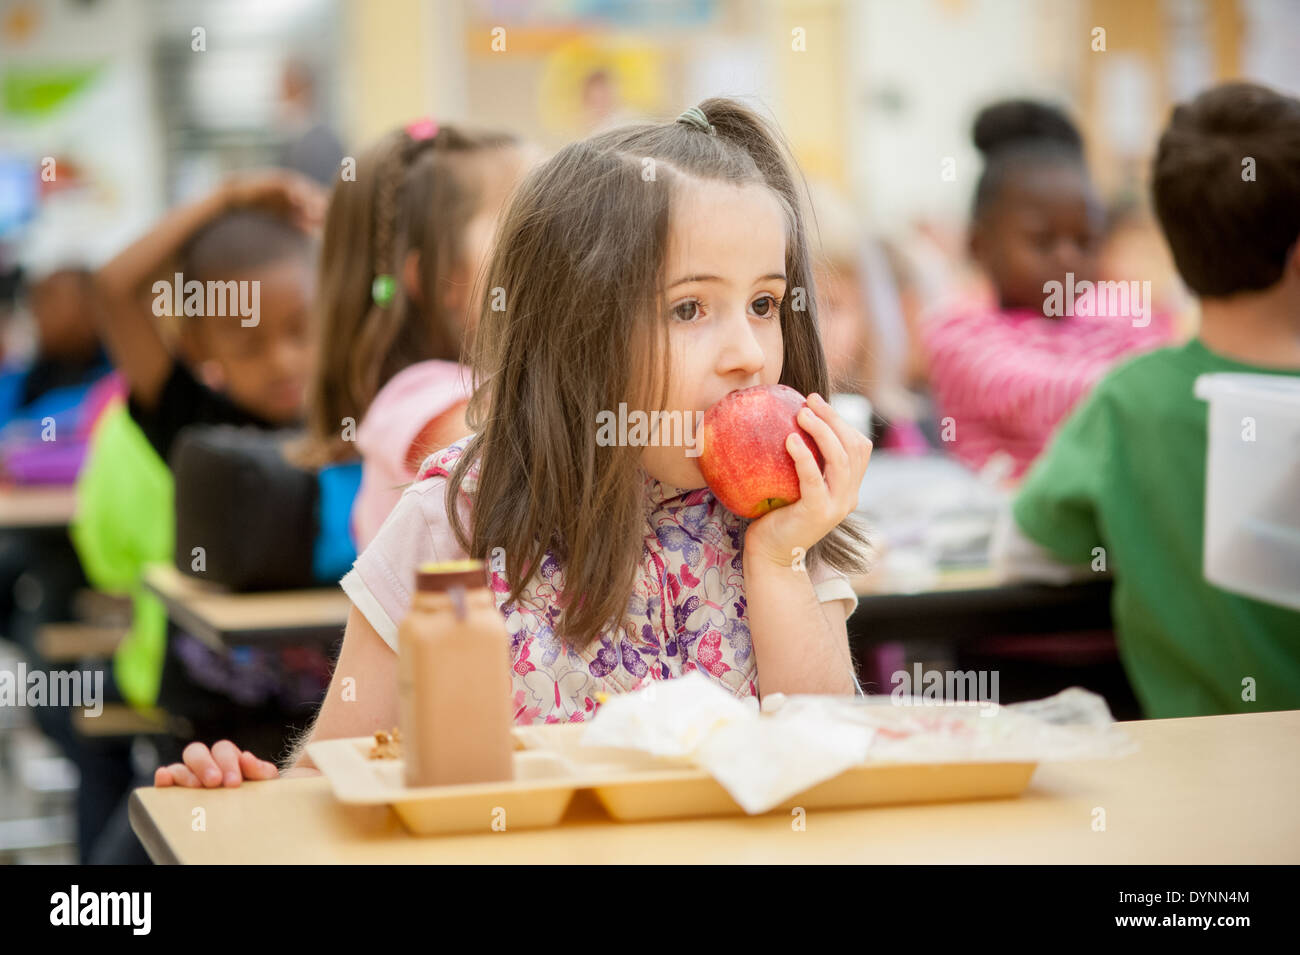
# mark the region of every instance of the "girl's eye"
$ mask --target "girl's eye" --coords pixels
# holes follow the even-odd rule
[[[756,315],[762,318],[767,318],[774,317],[779,311],[780,303],[773,295],[765,295],[755,300],[752,306]]]
[[[688,323],[696,319],[700,314],[699,303],[695,300],[686,300],[674,306],[671,311],[673,318],[678,321]]]

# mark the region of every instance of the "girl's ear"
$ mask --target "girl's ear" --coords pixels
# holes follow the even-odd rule
[[[420,258],[418,250],[411,250],[407,255],[403,264],[402,281],[407,297],[418,305],[423,305],[423,293],[420,280]]]
[[[472,280],[469,269],[462,261],[456,261],[452,266],[446,281],[440,282],[440,292],[443,300],[441,305],[449,315],[459,316],[468,311],[470,287]]]

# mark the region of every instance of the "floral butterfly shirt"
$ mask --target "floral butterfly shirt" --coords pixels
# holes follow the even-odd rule
[[[624,622],[607,628],[583,650],[566,645],[554,632],[564,580],[561,564],[548,554],[516,602],[509,602],[503,559],[489,555],[492,591],[510,636],[515,723],[583,722],[595,713],[597,693],[622,693],[699,669],[739,697],[758,696],[758,673],[748,624],[742,563],[743,521],[725,509],[707,488],[688,490],[667,486],[646,475],[642,553]],[[342,582],[343,589],[381,637],[397,651],[397,624],[410,606],[416,568],[426,562],[467,558],[455,537],[445,507],[446,480],[468,437],[427,458],[417,477]],[[809,570],[820,601],[842,600],[850,614],[857,599],[846,577],[823,565]],[[462,482],[459,506],[468,517],[477,483],[477,463]]]

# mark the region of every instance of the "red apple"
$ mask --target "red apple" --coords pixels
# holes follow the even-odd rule
[[[794,461],[785,446],[787,435],[796,432],[813,453],[820,469],[825,464],[816,443],[796,422],[796,415],[805,405],[805,398],[796,390],[784,385],[761,385],[729,393],[705,412],[700,429],[700,468],[709,487],[724,506],[740,517],[755,518],[769,511],[796,502],[800,497],[799,479]]]

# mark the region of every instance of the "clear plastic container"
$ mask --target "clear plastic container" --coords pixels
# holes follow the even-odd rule
[[[1300,609],[1300,378],[1284,375],[1233,373],[1200,375],[1195,384],[1196,397],[1209,401],[1203,563],[1205,578],[1223,589],[1279,605]]]

